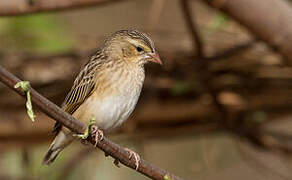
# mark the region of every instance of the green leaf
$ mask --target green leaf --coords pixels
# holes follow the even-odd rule
[[[19,87],[25,92],[26,92],[27,99],[26,101],[26,105],[27,113],[29,117],[33,122],[35,121],[35,117],[36,117],[34,114],[32,106],[31,97],[29,87],[30,89],[30,85],[29,81],[21,81],[17,83],[16,83],[14,87],[15,88],[19,88]]]
[[[83,139],[87,139],[90,133],[90,130],[91,126],[95,124],[96,122],[95,116],[94,118],[93,115],[90,119],[89,123],[88,124],[84,133],[82,134],[75,134],[72,136],[77,136],[79,138]]]
[[[171,179],[167,174],[164,176],[164,180],[171,180]]]

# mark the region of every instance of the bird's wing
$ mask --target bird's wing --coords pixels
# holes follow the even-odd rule
[[[62,109],[67,112],[71,114],[73,114],[77,109],[92,93],[95,86],[95,82],[94,80],[95,74],[97,70],[100,66],[100,61],[102,57],[101,53],[99,50],[95,55],[91,57],[91,58],[80,72],[76,78],[70,91],[66,97],[62,105]],[[58,133],[61,129],[62,128],[62,124],[57,122],[54,127],[53,131],[54,133]]]

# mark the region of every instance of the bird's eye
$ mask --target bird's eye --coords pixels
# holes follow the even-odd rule
[[[143,50],[143,48],[138,46],[137,48],[136,46],[136,50],[139,52],[142,52]]]

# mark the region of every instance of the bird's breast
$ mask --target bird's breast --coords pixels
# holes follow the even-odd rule
[[[109,130],[119,126],[123,122],[127,119],[134,109],[138,100],[140,94],[141,88],[130,92],[125,90],[125,92],[115,93],[104,95],[100,94],[96,91],[79,107],[73,115],[76,118],[82,121],[87,123],[93,115],[96,119],[97,125],[101,128],[105,130]]]
[[[114,128],[118,126],[127,119],[134,109],[138,100],[141,90],[144,79],[144,68],[133,68],[129,69],[123,68],[119,68],[103,73],[96,77],[96,87],[92,94],[89,96],[75,112],[73,115],[76,118],[86,123],[88,123],[91,117],[94,116],[99,127],[105,130],[109,130]]]

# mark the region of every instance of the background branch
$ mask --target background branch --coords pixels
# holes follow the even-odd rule
[[[214,104],[218,112],[219,112],[221,124],[223,124],[222,122],[225,121],[227,116],[225,107],[219,102],[217,97],[219,93],[215,90],[214,90],[210,83],[211,82],[213,78],[212,74],[209,69],[210,61],[209,63],[205,57],[203,50],[203,41],[202,41],[196,26],[192,17],[190,6],[189,3],[191,2],[188,0],[182,0],[181,3],[182,9],[183,14],[184,12],[184,19],[186,22],[187,27],[191,33],[194,46],[194,49],[197,53],[197,60],[198,58],[197,64],[195,67],[198,73],[199,71],[200,73],[200,79],[199,79],[203,87],[204,91],[210,94],[212,98]]]
[[[184,15],[184,19],[186,23],[187,27],[190,32],[192,39],[193,45],[195,49],[196,54],[198,58],[202,58],[204,56],[203,47],[203,43],[199,34],[199,32],[197,28],[196,23],[195,23],[191,13],[191,8],[189,4],[190,3],[189,0],[182,0],[181,3],[182,12]]]
[[[267,0],[263,1],[247,0],[202,0],[207,3],[212,7],[219,9],[233,18],[239,23],[244,26],[258,38],[265,42],[280,53],[286,58],[290,61],[292,61],[292,49],[291,45],[292,37],[292,27],[291,18],[292,20],[291,6],[288,1],[282,0]]]
[[[31,95],[33,103],[39,107],[43,112],[57,121],[62,123],[65,126],[74,132],[78,133],[82,133],[86,130],[86,125],[82,122],[77,120],[57,106],[44,97],[34,90],[35,89],[30,88]],[[133,158],[129,159],[129,153],[125,149],[114,143],[110,141],[105,137],[102,141],[96,142],[92,139],[88,139],[93,145],[96,144],[96,146],[105,152],[106,154],[111,156],[116,159],[123,164],[135,170],[135,159]],[[141,159],[140,162],[139,167],[137,171],[153,179],[164,180],[164,178],[167,174],[172,180],[182,179],[178,177]],[[25,96],[25,94],[20,88],[16,89],[14,87],[15,84],[20,81],[18,78],[0,66],[0,81],[9,87],[22,96]]]
[[[80,8],[91,6],[103,5],[121,1],[123,0],[19,0],[15,1],[7,0],[3,0],[5,1],[1,1],[0,12],[0,16],[15,16],[33,13],[37,13],[42,12],[66,10]]]

